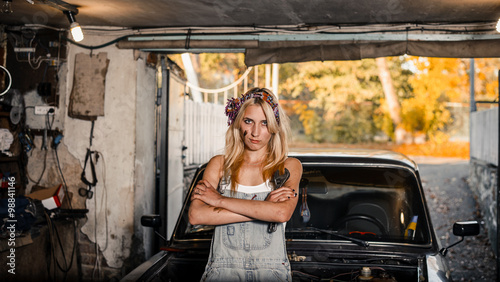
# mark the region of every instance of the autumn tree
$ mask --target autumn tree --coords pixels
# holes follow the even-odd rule
[[[244,55],[240,53],[202,53],[200,54],[190,54],[192,63],[196,73],[198,74],[198,81],[201,87],[211,89],[221,88],[230,84],[240,76],[246,69],[244,62]],[[184,68],[180,53],[173,55],[169,55],[170,59],[180,66]]]
[[[294,111],[300,118],[306,135],[314,142],[346,142],[350,143],[366,141],[370,141],[376,130],[373,121],[374,102],[382,95],[382,87],[378,80],[378,75],[374,60],[361,60],[359,61],[338,61],[314,62],[295,64],[284,64],[280,70],[281,82],[280,86],[282,96],[286,99],[296,99],[302,102],[295,105]]]
[[[470,59],[452,59],[399,56],[380,59],[367,59],[356,61],[335,61],[282,64],[280,68],[280,96],[281,102],[288,114],[308,140],[316,142],[338,142],[349,143],[371,141],[374,135],[382,131],[394,141],[396,137],[394,133],[398,126],[415,136],[420,135],[433,140],[447,138],[442,132],[452,120],[446,102],[466,103],[469,98],[469,73]],[[239,77],[245,70],[242,54],[200,54],[193,57],[197,68],[200,86],[208,88],[218,88],[229,84]],[[476,97],[493,100],[497,97],[499,59],[476,59]],[[259,81],[265,81],[263,68],[260,69]],[[251,86],[253,78],[249,76]]]
[[[486,100],[491,101],[495,100],[498,96],[498,74],[500,66],[500,58],[480,58],[475,60],[475,95],[477,100]],[[468,97],[466,97],[461,99],[468,101]]]
[[[458,99],[463,96],[463,93],[467,93],[468,77],[466,65],[463,60],[459,59],[438,58],[408,57],[408,61],[416,70],[409,80],[413,90],[413,96],[407,99],[402,102],[402,114],[403,120],[402,125],[406,130],[414,134],[423,134],[432,140],[438,139],[446,139],[443,129],[452,121],[450,113],[446,106],[445,102]]]
[[[385,57],[375,58],[379,73],[379,76],[383,89],[388,111],[391,118],[396,127],[401,123],[401,108],[399,100],[397,95],[389,68]]]

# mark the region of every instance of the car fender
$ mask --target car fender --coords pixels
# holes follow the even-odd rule
[[[426,258],[426,268],[428,276],[428,281],[449,281],[451,277],[451,274],[446,263],[443,256],[439,254],[435,254],[437,255],[427,255]]]

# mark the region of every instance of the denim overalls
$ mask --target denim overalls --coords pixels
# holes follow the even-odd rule
[[[276,232],[268,233],[268,222],[256,221],[250,221],[216,226],[212,241],[209,259],[203,275],[201,281],[292,281],[291,277],[290,264],[287,257],[284,232],[284,224],[278,224]],[[261,201],[265,200],[269,192],[251,193],[236,192],[232,197],[229,187],[220,191],[222,196]]]

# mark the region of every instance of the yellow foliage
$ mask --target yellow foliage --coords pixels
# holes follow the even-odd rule
[[[413,65],[417,70],[409,80],[413,90],[413,97],[402,101],[402,116],[403,118],[402,127],[409,132],[423,132],[431,139],[439,140],[445,138],[445,134],[441,132],[448,123],[452,122],[450,113],[446,108],[445,103],[450,101],[459,102],[463,101],[467,97],[468,77],[466,70],[467,65],[460,59],[411,57],[409,59]]]
[[[384,98],[380,98],[379,100],[379,104],[380,104],[379,108],[374,111],[374,123],[375,121],[377,127],[393,140],[395,139],[395,130],[393,122],[391,117],[390,116],[387,104]]]
[[[314,130],[313,125],[314,125],[313,120],[315,116],[315,114],[313,110],[308,109],[307,105],[303,104],[297,104],[293,106],[294,111],[299,114],[299,120],[304,123],[303,124],[306,135],[312,135]]]
[[[480,59],[475,59],[475,71],[476,77],[475,84],[475,88],[476,98],[481,99],[494,100],[498,95],[498,71],[500,63],[500,58],[482,58]]]

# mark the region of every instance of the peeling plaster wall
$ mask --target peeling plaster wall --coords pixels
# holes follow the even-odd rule
[[[66,143],[66,138],[63,138],[57,150],[57,157],[54,150],[48,144],[48,150],[42,150],[42,136],[38,135],[34,137],[34,147],[28,154],[27,172],[29,177],[29,181],[27,185],[26,194],[30,193],[34,185],[39,185],[43,187],[52,187],[64,182],[58,170],[57,161],[58,156],[62,171],[70,194],[72,207],[75,209],[85,209],[85,200],[78,195],[78,188],[83,186],[80,176],[82,169],[80,162],[74,155],[69,152]],[[31,129],[41,130],[45,128],[46,117],[42,115],[34,115],[34,106],[46,106],[46,105],[35,90],[23,94],[26,106],[28,107],[26,111],[26,124]],[[53,122],[52,129],[58,128],[64,131],[66,110],[65,99],[65,87],[59,87],[63,89],[59,97],[59,107],[56,108]],[[59,70],[59,81],[60,85],[66,85],[67,64],[63,64]],[[51,142],[51,137],[46,141]],[[52,117],[48,120],[52,123]]]
[[[87,223],[80,229],[93,242],[97,242],[109,266],[117,268],[121,267],[125,259],[129,256],[134,228],[134,185],[136,117],[137,71],[137,63],[132,50],[119,50],[113,45],[93,51],[94,54],[107,51],[107,56],[110,61],[105,83],[105,115],[95,120],[94,137],[92,144],[92,150],[98,151],[102,157],[96,165],[98,183],[94,191],[94,197],[86,201],[86,205],[89,210]],[[72,119],[65,115],[65,143],[68,147],[68,151],[78,159],[83,167],[85,158],[86,150],[89,146],[89,141],[91,122],[77,119]],[[74,62],[76,53],[83,53],[90,54],[90,50],[80,48],[74,45],[69,45],[67,66],[68,70],[66,78],[67,82],[64,97],[66,97],[64,104],[68,105],[73,82]],[[110,41],[115,38],[85,34],[84,45],[99,45]],[[87,171],[87,177],[91,172]]]
[[[39,95],[38,95],[36,89],[23,94],[26,107],[26,123],[30,129],[45,129],[45,116],[41,115],[34,115],[34,106],[47,106]],[[60,101],[59,106],[55,109],[54,122],[52,128],[60,128],[60,129],[64,127],[64,117],[66,109],[64,104],[62,106]],[[60,76],[64,77],[67,70],[64,64],[59,72]],[[64,99],[59,99],[62,100],[64,103]],[[52,116],[50,120],[52,122]]]
[[[108,266],[117,269],[122,267],[131,254],[136,261],[151,257],[153,230],[140,226],[140,217],[144,214],[154,213],[155,179],[155,128],[156,70],[146,64],[147,54],[131,50],[119,50],[114,45],[91,51],[95,55],[105,51],[110,62],[106,76],[104,107],[105,113],[95,121],[94,136],[91,149],[99,152],[100,158],[96,164],[97,186],[93,188],[94,196],[91,200],[78,195],[78,188],[87,188],[80,178],[89,142],[91,122],[68,117],[68,106],[73,85],[75,62],[75,55],[79,53],[90,54],[90,50],[68,44],[67,61],[60,66],[58,87],[59,105],[56,109],[52,129],[59,128],[65,134],[57,150],[60,163],[72,200],[72,207],[76,209],[88,208],[87,218],[79,221],[79,232],[83,232],[91,242],[97,243]],[[25,193],[29,193],[37,181],[39,186],[50,187],[63,182],[58,169],[55,151],[49,147],[47,151],[41,150],[42,137],[38,134],[35,138],[35,147],[29,154],[27,169],[30,179]],[[34,106],[46,105],[35,90],[23,94],[27,106],[26,121],[29,128],[41,130],[45,128],[45,116],[34,115]],[[86,34],[83,44],[91,46],[100,45],[116,38]],[[87,168],[86,177],[91,179],[91,171]],[[137,243],[131,251],[134,234]]]
[[[156,73],[155,69],[149,68],[145,68],[145,62],[142,57],[137,60],[137,96],[136,100],[137,104],[136,118],[137,122],[136,131],[136,148],[135,171],[135,208],[134,212],[135,230],[135,236],[143,243],[144,255],[146,259],[152,256],[152,245],[154,233],[153,228],[143,228],[140,223],[142,215],[154,213],[155,181],[156,176],[155,167],[155,126],[156,108],[155,104],[156,90]]]

